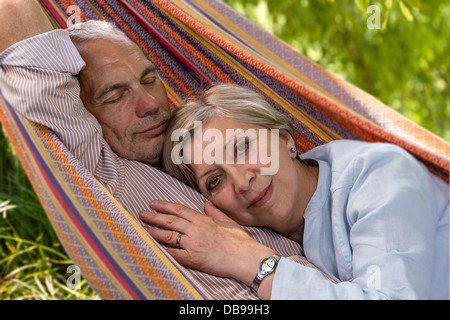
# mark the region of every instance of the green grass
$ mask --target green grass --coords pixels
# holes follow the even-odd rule
[[[97,295],[83,278],[73,290],[68,285],[68,278],[73,273],[67,273],[67,268],[73,264],[60,243],[23,169],[12,151],[9,142],[0,128],[0,131],[0,244],[0,300],[22,299],[31,300],[86,299],[99,299]]]
[[[421,125],[450,141],[448,94],[448,4],[437,0],[424,2],[421,10],[414,13],[417,17],[414,23],[408,22],[393,10],[387,30],[373,32],[364,27],[368,15],[363,12],[356,12],[352,1],[324,1],[226,0],[254,18],[257,22],[262,20],[276,23],[264,23],[265,27],[273,25],[273,32],[312,59],[316,58],[328,70],[340,74],[351,82],[366,90]],[[0,299],[99,299],[84,279],[73,291],[67,285],[67,269],[72,263],[62,247],[19,162],[13,153],[0,125]],[[267,1],[270,9],[267,16],[251,7]],[[286,11],[292,15],[291,19],[285,18]],[[403,45],[396,45],[401,39]]]

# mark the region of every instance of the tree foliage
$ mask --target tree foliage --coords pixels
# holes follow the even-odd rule
[[[380,1],[354,0],[224,0],[229,4],[320,65],[373,95],[388,105],[427,129],[450,141],[449,117],[449,21],[450,7],[448,1],[434,0],[421,1],[417,0],[386,0]],[[380,15],[379,28],[370,28],[369,21],[374,14],[368,8],[372,6],[378,7]]]

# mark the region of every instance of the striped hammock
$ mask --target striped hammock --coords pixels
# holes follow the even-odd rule
[[[259,91],[272,106],[287,116],[293,122],[301,152],[336,139],[354,139],[372,142],[389,142],[399,145],[414,155],[432,171],[447,181],[450,167],[450,147],[446,142],[406,119],[364,92],[321,68],[218,0],[151,0],[88,1],[68,0],[41,0],[41,4],[55,28],[65,28],[74,20],[80,22],[92,19],[101,19],[116,23],[131,39],[137,43],[154,63],[167,89],[171,106],[176,109],[186,98],[194,96],[204,89],[218,82],[236,83]],[[143,231],[138,224],[78,162],[51,131],[41,125],[31,123],[19,117],[0,95],[0,120],[45,209],[65,249],[93,288],[105,299],[205,299],[210,298],[162,248]]]

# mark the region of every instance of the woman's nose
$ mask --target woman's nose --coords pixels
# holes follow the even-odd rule
[[[245,167],[245,165],[235,165],[233,169],[231,170],[230,171],[231,179],[234,185],[235,192],[238,193],[243,193],[251,189],[251,187],[255,179],[255,175],[254,175],[253,171]]]

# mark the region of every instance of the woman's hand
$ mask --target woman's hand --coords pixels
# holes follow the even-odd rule
[[[151,208],[162,213],[150,212],[142,212],[141,219],[145,222],[164,229],[149,227],[145,228],[156,241],[169,246],[167,250],[177,261],[183,265],[222,277],[231,277],[251,285],[262,259],[273,254],[273,250],[259,243],[253,239],[236,223],[215,207],[209,201],[205,205],[206,216],[184,206],[164,201],[152,201]],[[182,232],[179,249],[177,243],[177,236]]]

